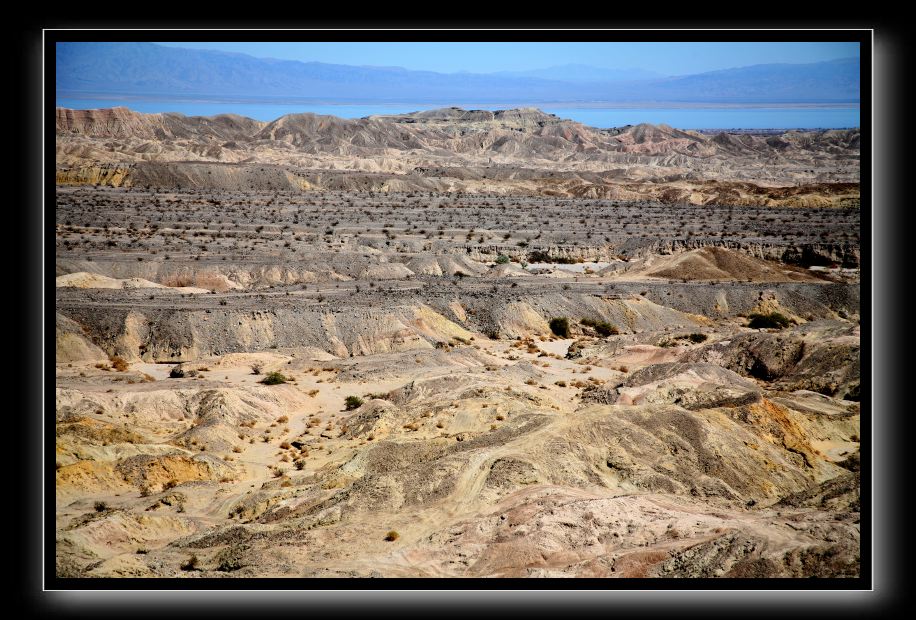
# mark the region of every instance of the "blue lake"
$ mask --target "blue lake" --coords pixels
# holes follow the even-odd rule
[[[571,107],[567,104],[557,108],[554,104],[490,104],[456,103],[461,108],[494,110],[515,107],[538,107],[544,111],[594,127],[605,128],[643,123],[664,124],[684,129],[752,129],[827,128],[847,128],[860,126],[860,109],[858,104],[842,105],[729,106],[709,107],[694,105],[687,107],[607,107],[589,106]],[[89,109],[122,106],[144,113],[177,112],[190,116],[208,116],[227,113],[237,114],[263,121],[270,121],[287,114],[307,112],[330,115],[346,118],[360,118],[376,114],[399,114],[442,107],[435,104],[403,104],[341,105],[290,103],[236,102],[178,100],[94,99],[57,98],[57,106],[78,109]]]

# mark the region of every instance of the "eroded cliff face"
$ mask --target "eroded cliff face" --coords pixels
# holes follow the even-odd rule
[[[133,180],[131,176],[133,165],[101,164],[76,167],[58,167],[56,174],[56,184],[61,185],[103,185],[115,187],[130,186]]]

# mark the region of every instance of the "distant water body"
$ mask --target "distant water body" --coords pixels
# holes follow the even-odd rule
[[[744,105],[709,107],[693,104],[683,107],[602,107],[598,104],[578,107],[557,107],[552,104],[502,104],[498,105],[461,103],[456,105],[465,109],[481,109],[492,110],[516,107],[537,107],[545,112],[601,129],[643,123],[664,124],[683,129],[743,129],[848,128],[860,126],[860,109],[857,104],[820,106],[816,104],[759,106]],[[142,113],[178,112],[190,116],[209,116],[228,113],[236,114],[262,121],[271,121],[288,114],[307,112],[347,118],[359,118],[380,114],[400,114],[443,107],[442,105],[420,104],[327,105],[294,103],[266,103],[123,99],[91,99],[57,98],[57,106],[78,109],[90,109],[123,106]]]

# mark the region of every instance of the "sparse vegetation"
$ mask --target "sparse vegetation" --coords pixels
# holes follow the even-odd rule
[[[570,335],[569,322],[566,316],[550,319],[549,326],[552,332],[557,336],[563,338],[569,338]]]
[[[748,327],[757,329],[762,328],[774,328],[781,329],[787,327],[792,324],[791,320],[782,314],[777,312],[769,313],[752,313],[748,315]]]
[[[275,385],[287,383],[288,379],[283,374],[278,371],[271,371],[259,382],[266,385]]]
[[[619,331],[615,326],[605,321],[588,318],[583,318],[580,324],[593,328],[599,335],[603,336],[618,335]]]
[[[355,395],[347,396],[344,402],[346,411],[354,410],[362,406],[364,403],[363,399]]]

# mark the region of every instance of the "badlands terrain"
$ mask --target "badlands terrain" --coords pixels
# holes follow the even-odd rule
[[[290,114],[268,123],[233,115],[189,118],[180,114],[139,114],[126,109],[76,110],[57,109],[57,177],[58,183],[215,190],[464,192],[630,200],[653,199],[668,203],[707,204],[858,207],[860,130],[794,131],[783,133],[702,133],[646,124],[613,129],[596,129],[529,108],[493,112],[447,108],[396,116],[380,116],[351,120],[311,114]]]
[[[530,110],[478,112],[453,109],[353,121],[301,114],[266,123],[230,116],[144,115],[118,109],[57,112],[56,307],[56,554],[60,577],[857,577],[860,572],[860,339],[858,130],[711,135],[646,125],[601,131]]]

